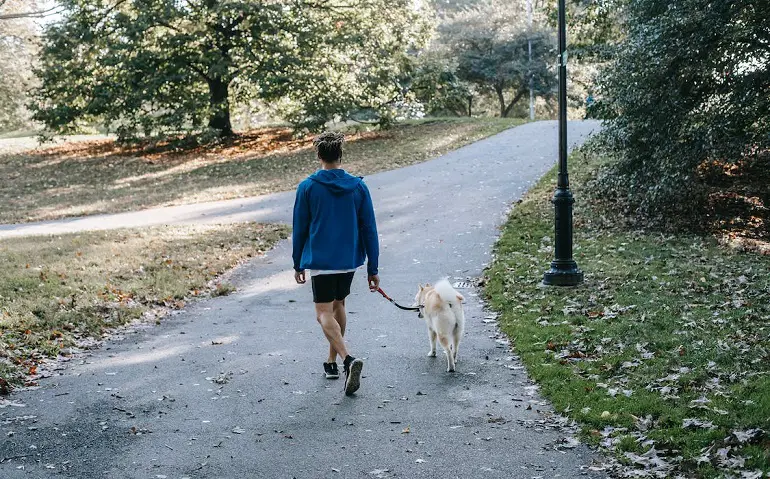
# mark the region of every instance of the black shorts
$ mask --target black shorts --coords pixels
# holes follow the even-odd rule
[[[314,303],[328,303],[334,301],[340,301],[345,299],[350,293],[351,286],[354,275],[354,272],[347,273],[327,274],[316,275],[311,277],[313,296]]]

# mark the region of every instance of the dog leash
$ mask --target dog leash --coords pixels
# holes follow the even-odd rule
[[[411,311],[418,312],[421,310],[421,306],[413,307],[409,307],[403,306],[399,304],[393,299],[386,294],[380,287],[376,290],[386,299],[400,309],[407,311]]]

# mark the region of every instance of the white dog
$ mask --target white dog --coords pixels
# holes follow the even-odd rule
[[[430,346],[429,357],[436,357],[436,338],[440,342],[446,354],[448,363],[447,372],[454,372],[459,344],[464,330],[464,313],[462,304],[464,297],[455,290],[447,280],[441,280],[434,286],[429,285],[424,286],[420,285],[415,300],[420,309],[419,317],[425,319],[428,327]]]

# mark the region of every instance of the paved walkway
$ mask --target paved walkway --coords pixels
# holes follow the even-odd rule
[[[444,358],[426,358],[428,344],[425,326],[411,313],[402,312],[366,290],[365,279],[359,272],[351,295],[348,340],[352,354],[365,359],[363,387],[354,398],[343,397],[342,382],[325,380],[320,365],[326,354],[325,340],[314,319],[309,288],[293,284],[288,242],[282,242],[272,253],[237,270],[233,279],[239,290],[232,295],[197,303],[155,327],[134,330],[43,382],[41,389],[14,394],[13,401],[25,405],[0,408],[0,477],[155,478],[377,478],[489,478],[580,477],[593,458],[586,447],[562,448],[564,432],[552,427],[548,405],[540,398],[505,341],[499,337],[474,291],[466,288],[466,332],[456,374],[446,374]],[[463,278],[481,275],[507,207],[549,168],[556,160],[556,123],[540,122],[521,126],[422,164],[369,177],[382,237],[381,276],[385,290],[405,303],[413,297],[417,283],[444,277]],[[290,193],[261,198],[198,206],[199,211],[167,208],[111,217],[142,221],[174,222],[218,219],[289,220]],[[579,121],[570,125],[570,139],[580,142],[597,124]],[[47,224],[48,228],[86,224],[74,220]]]

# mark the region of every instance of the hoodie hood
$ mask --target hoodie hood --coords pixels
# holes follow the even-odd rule
[[[358,188],[363,178],[353,176],[341,169],[334,169],[330,170],[319,170],[308,178],[323,185],[336,195],[343,195],[351,192]]]

